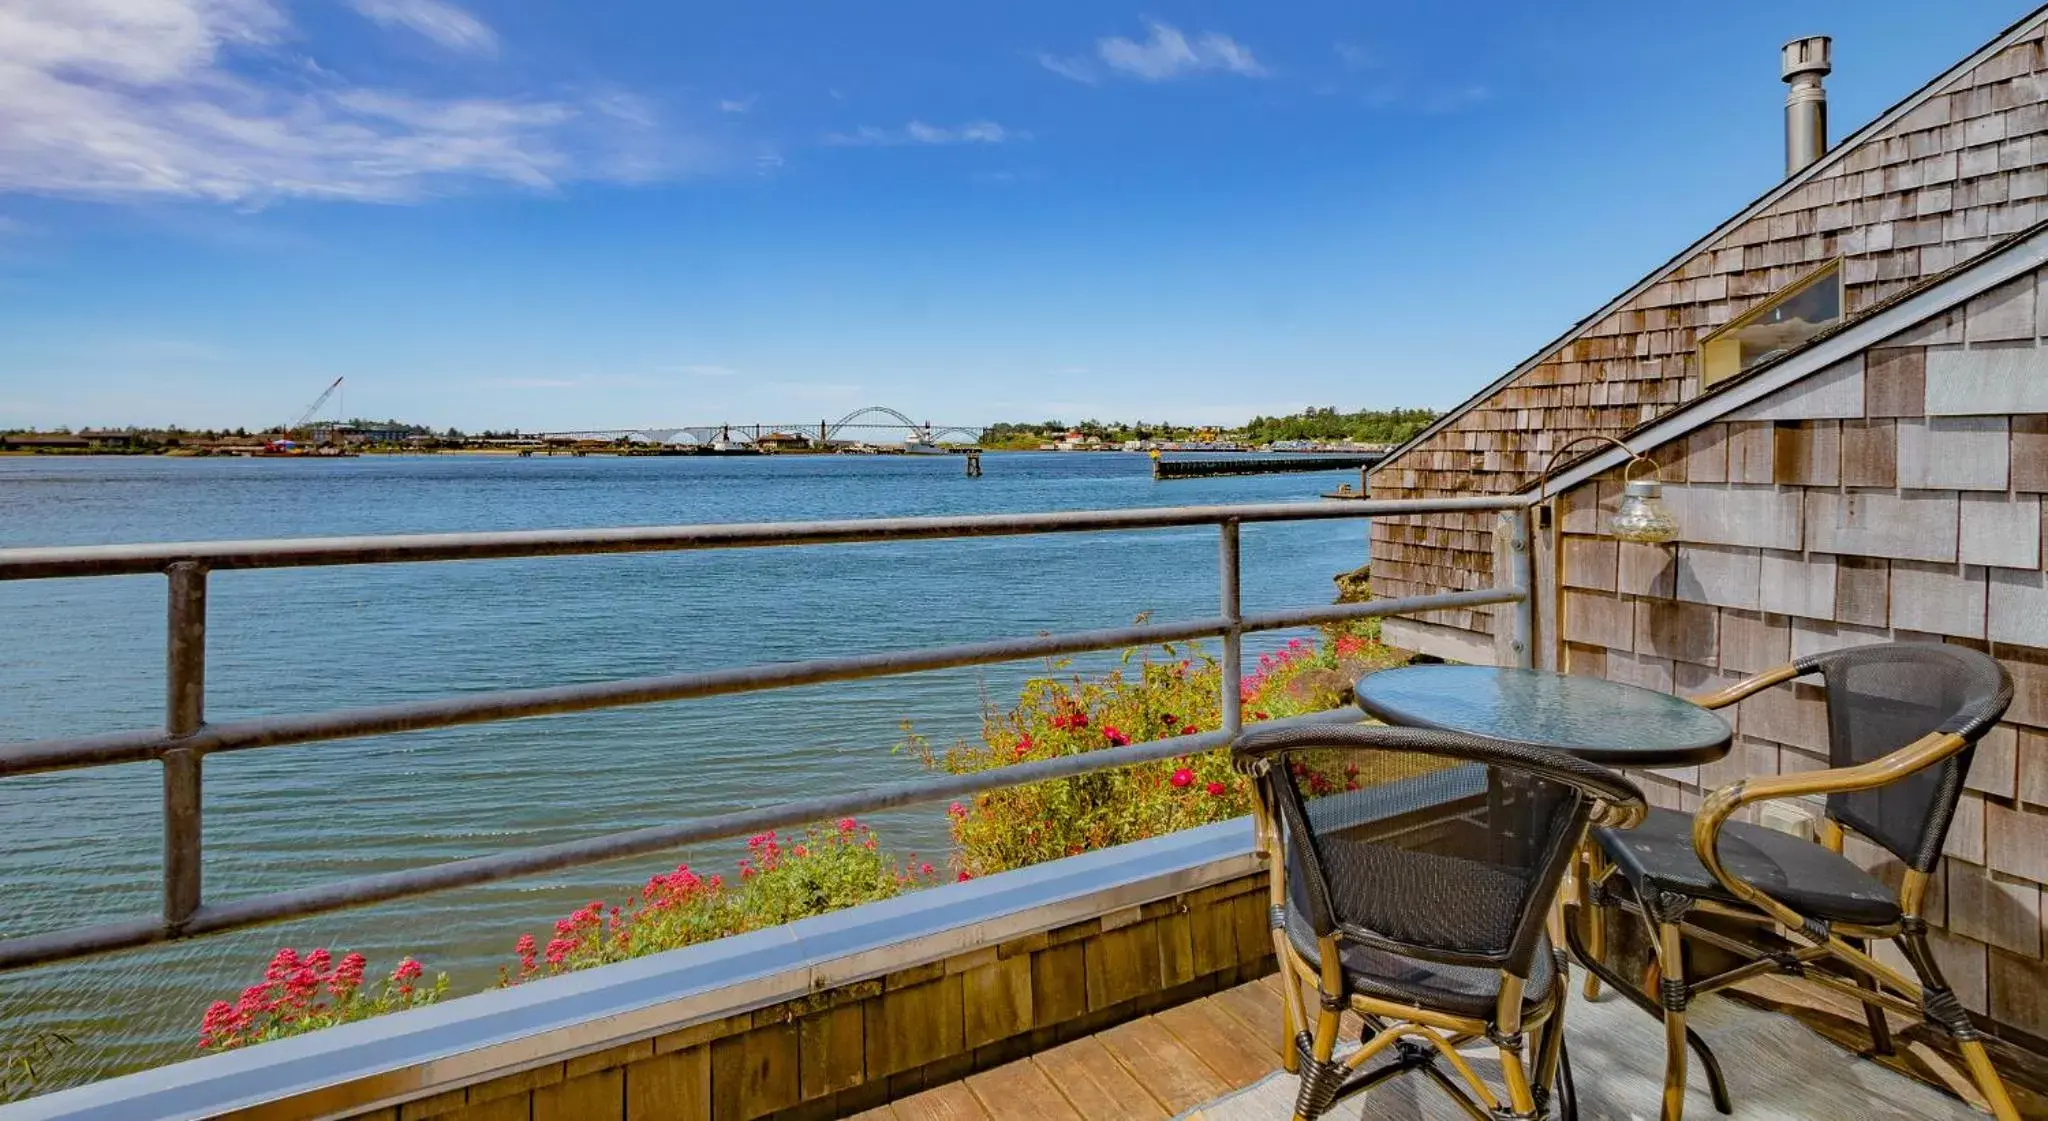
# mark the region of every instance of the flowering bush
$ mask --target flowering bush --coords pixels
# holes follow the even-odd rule
[[[686,865],[654,876],[621,903],[591,902],[555,923],[546,942],[527,932],[513,946],[517,964],[501,970],[501,983],[510,984],[696,944],[897,895],[943,878],[932,863],[885,854],[872,830],[850,818],[785,839],[773,831],[751,838],[735,878],[698,874]],[[1132,767],[988,792],[949,808],[958,880],[1243,815],[1250,810],[1249,790],[1220,749]],[[912,732],[909,741],[931,767],[966,773],[1217,729],[1221,667],[1198,646],[1168,646],[1161,657],[1129,651],[1120,669],[1098,677],[1040,678],[1027,683],[1014,709],[985,716],[983,742],[937,752]],[[201,1048],[229,1049],[434,1002],[449,989],[445,974],[423,985],[424,968],[407,956],[372,990],[365,987],[366,960],[361,954],[284,948],[272,959],[262,982],[206,1009],[199,1036]],[[1370,627],[1330,629],[1320,644],[1299,640],[1264,656],[1241,683],[1241,702],[1248,723],[1333,708],[1360,673],[1398,660]],[[1355,774],[1311,775],[1319,789],[1356,788]]]
[[[501,970],[501,983],[513,983],[665,951],[889,897],[938,881],[938,869],[912,855],[900,863],[881,851],[875,832],[849,817],[832,826],[815,826],[790,843],[773,831],[751,838],[736,881],[714,874],[701,877],[685,865],[651,878],[621,905],[594,901],[556,922],[545,944],[527,932],[513,946],[518,965]],[[405,957],[373,995],[362,988],[367,961],[355,952],[335,960],[327,948],[301,955],[287,947],[275,955],[261,983],[244,990],[238,1002],[217,1001],[206,1011],[200,1031],[201,1048],[229,1049],[434,1002],[448,990],[445,974],[422,986],[423,966]]]
[[[367,961],[361,954],[352,952],[335,959],[327,948],[316,948],[302,956],[287,946],[278,950],[266,969],[264,980],[245,989],[237,1002],[215,1001],[204,1014],[199,1039],[200,1048],[226,1050],[431,1003],[443,996],[449,984],[444,973],[429,984],[421,984],[425,968],[414,958],[404,957],[373,993],[363,988]]]
[[[1236,817],[1251,812],[1249,789],[1220,749],[1147,764],[988,792],[948,808],[962,877],[987,874]],[[1220,665],[1195,645],[1184,650],[1168,645],[1159,658],[1150,653],[1127,652],[1122,668],[1096,678],[1039,678],[1027,683],[1015,708],[985,716],[982,744],[961,743],[940,753],[913,732],[909,741],[931,767],[958,774],[1218,729]],[[1355,677],[1399,658],[1365,628],[1332,628],[1320,644],[1298,639],[1264,657],[1241,679],[1240,694],[1246,723],[1336,708]]]
[[[750,838],[737,883],[715,874],[701,878],[686,865],[653,877],[621,906],[594,901],[554,924],[552,937],[543,945],[531,934],[522,935],[515,946],[518,971],[506,970],[507,982],[550,975],[660,952],[886,898],[935,881],[938,871],[929,863],[919,863],[914,853],[902,864],[882,852],[874,831],[847,817],[833,826],[812,827],[801,839],[787,842],[773,831]]]

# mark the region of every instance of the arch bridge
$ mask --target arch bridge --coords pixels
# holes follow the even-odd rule
[[[881,433],[901,433],[903,441],[928,444],[980,442],[986,429],[967,425],[938,425],[928,421],[920,422],[889,406],[871,405],[853,411],[833,421],[768,424],[763,423],[656,426],[550,431],[535,434],[545,440],[620,442],[645,445],[696,447],[751,447],[764,438],[774,434],[797,436],[822,445],[871,442]]]

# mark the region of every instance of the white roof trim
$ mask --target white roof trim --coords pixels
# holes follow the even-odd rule
[[[1628,434],[1623,442],[1633,451],[1646,453],[1851,357],[1917,323],[2048,264],[2048,224],[1959,272],[1844,328],[1837,333],[1749,377],[1733,383]],[[1544,483],[1540,479],[1521,488],[1527,492],[1541,485],[1550,494],[1560,493],[1626,461],[1631,455],[1610,447]]]
[[[1937,76],[1865,126],[1846,137],[1815,163],[1786,179],[1705,236],[1694,242],[1592,315],[1583,318],[1503,376],[1446,413],[1367,470],[1369,476],[1395,463],[1405,454],[1506,387],[1581,334],[1583,329],[1618,311],[1626,303],[1669,276],[1700,251],[1846,158],[1867,140],[1924,103],[1956,77],[1977,66],[2026,37],[2048,19],[2048,5],[2017,22],[1973,54]]]

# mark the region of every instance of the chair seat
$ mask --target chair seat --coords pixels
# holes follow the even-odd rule
[[[1882,882],[1846,858],[1812,842],[1757,825],[1731,820],[1721,830],[1719,852],[1724,867],[1734,877],[1752,884],[1803,915],[1828,922],[1884,926],[1900,921],[1902,912],[1893,892]],[[1639,899],[1646,890],[1739,904],[1700,861],[1692,844],[1693,816],[1664,809],[1655,809],[1633,830],[1594,829],[1593,837]]]
[[[1412,1004],[1447,1013],[1491,1021],[1497,1009],[1502,971],[1491,967],[1463,966],[1424,961],[1350,942],[1339,942],[1345,979],[1355,994],[1384,1000]],[[1552,952],[1547,937],[1538,944],[1523,995],[1523,1015],[1532,1015],[1546,1000],[1553,980]],[[1294,906],[1287,907],[1284,920],[1291,945],[1312,968],[1321,969],[1319,944],[1310,924]]]

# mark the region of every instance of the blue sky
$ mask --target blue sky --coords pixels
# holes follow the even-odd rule
[[[0,0],[0,425],[266,425],[290,419],[335,376],[346,376],[348,412],[470,428],[550,429],[831,419],[870,403],[949,423],[1092,416],[1217,423],[1301,406],[1454,405],[1769,186],[1783,170],[1777,45],[1803,33],[1836,36],[1831,112],[1836,137],[1858,126],[2030,10],[2016,0],[1526,4],[1501,2],[895,4],[480,0]]]

